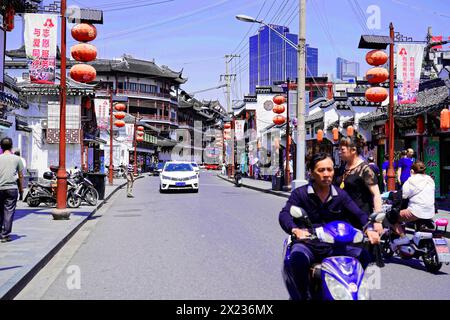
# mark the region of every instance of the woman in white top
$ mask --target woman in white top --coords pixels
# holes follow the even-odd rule
[[[394,230],[402,237],[405,237],[405,232],[399,223],[403,222],[408,222],[415,221],[419,219],[431,219],[435,213],[435,184],[433,179],[429,175],[425,174],[426,168],[425,163],[418,161],[413,164],[411,171],[411,175],[402,187],[402,195],[403,199],[409,199],[408,208],[400,211],[399,221],[400,222],[394,226]]]

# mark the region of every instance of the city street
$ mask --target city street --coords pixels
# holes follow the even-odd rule
[[[158,194],[159,177],[147,177],[136,182],[133,199],[128,199],[123,189],[115,195],[76,234],[15,299],[240,299],[289,299],[281,277],[282,245],[285,235],[278,223],[278,214],[287,199],[244,188],[237,188],[233,185],[216,177],[217,172],[201,172],[199,193],[180,193]],[[439,275],[428,274],[424,269],[421,262],[394,260],[381,270],[381,289],[372,291],[372,299],[450,299],[450,266],[443,266]],[[73,270],[79,270],[79,282],[73,280]]]

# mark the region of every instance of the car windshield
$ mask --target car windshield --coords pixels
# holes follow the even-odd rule
[[[193,171],[192,165],[184,163],[180,163],[178,164],[167,164],[167,165],[164,170],[165,171],[169,172],[182,171]]]

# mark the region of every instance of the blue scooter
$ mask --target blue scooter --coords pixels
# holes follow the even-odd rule
[[[313,298],[327,300],[368,300],[370,297],[369,293],[370,289],[370,280],[368,276],[365,276],[365,271],[359,261],[355,258],[347,256],[332,256],[324,259],[321,264],[314,265],[311,270],[311,293]],[[295,218],[301,219],[312,233],[307,239],[320,241],[338,246],[344,246],[350,244],[362,243],[366,238],[361,230],[359,230],[347,223],[342,221],[334,221],[327,224],[322,227],[314,229],[306,213],[300,208],[295,206],[291,206],[290,213]],[[285,261],[289,258],[295,236],[291,235],[284,243],[284,257]],[[369,222],[364,228],[365,229],[369,223],[375,222],[382,222],[385,217],[385,213],[374,213],[369,218]],[[381,258],[381,254],[376,250],[375,258],[378,265],[382,265]]]

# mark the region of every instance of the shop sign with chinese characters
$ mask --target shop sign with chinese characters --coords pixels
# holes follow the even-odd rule
[[[424,48],[426,47],[422,44],[402,44],[397,44],[397,54],[396,58],[397,64],[397,81],[399,82],[398,95],[398,100],[399,104],[412,104],[417,102],[417,97],[419,86]]]
[[[25,14],[25,24],[24,35],[26,54],[29,64],[30,79],[32,83],[55,84],[56,55],[57,37],[57,15],[45,14]]]

